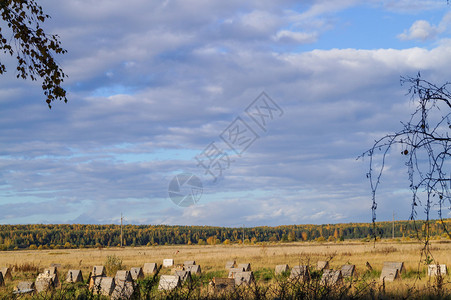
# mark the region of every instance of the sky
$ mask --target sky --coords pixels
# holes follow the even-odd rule
[[[446,1],[418,0],[355,1],[351,0],[319,1],[261,0],[239,1],[168,0],[162,1],[74,0],[68,1],[46,0],[39,3],[52,18],[44,23],[45,30],[59,35],[67,54],[56,57],[68,77],[65,81],[69,103],[56,102],[48,109],[39,83],[16,79],[14,59],[1,55],[9,71],[0,78],[0,224],[57,223],[118,224],[122,213],[126,224],[148,224],[238,226],[266,226],[355,222],[371,222],[371,190],[367,177],[369,161],[356,158],[372,146],[376,139],[401,129],[416,107],[400,82],[401,76],[415,76],[420,71],[424,79],[441,85],[451,78],[451,6]],[[377,220],[409,219],[411,199],[406,169],[398,149],[389,154],[378,196]]]

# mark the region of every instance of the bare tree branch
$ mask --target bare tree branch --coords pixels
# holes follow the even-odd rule
[[[376,197],[388,156],[395,145],[402,148],[401,154],[405,159],[412,196],[410,219],[415,221],[419,205],[423,205],[426,218],[424,229],[425,245],[428,245],[429,235],[429,224],[432,208],[436,209],[440,220],[445,232],[451,237],[446,225],[443,221],[443,212],[451,209],[451,163],[449,159],[451,155],[451,94],[448,89],[451,84],[447,82],[439,87],[421,78],[420,73],[415,77],[401,77],[401,85],[409,85],[408,94],[417,105],[408,122],[403,124],[403,129],[393,134],[389,134],[375,141],[372,147],[358,158],[369,157],[369,171],[366,175],[369,179],[372,193],[372,220],[375,227],[377,203]]]

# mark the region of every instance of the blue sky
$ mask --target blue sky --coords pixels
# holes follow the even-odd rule
[[[242,226],[371,221],[371,192],[366,176],[368,161],[355,159],[378,138],[401,128],[400,121],[407,120],[415,107],[399,82],[401,76],[415,76],[419,71],[425,79],[441,84],[451,79],[451,6],[444,1],[302,1],[188,1],[87,1],[67,1],[45,0],[41,6],[53,17],[44,25],[48,31],[59,35],[68,53],[57,58],[68,76],[66,81],[69,103],[55,103],[50,111],[38,83],[16,79],[14,60],[2,56],[9,68],[0,80],[0,223],[118,223],[122,211],[127,223]],[[390,156],[378,198],[378,220],[390,220],[394,211],[398,220],[410,217],[410,198],[406,170],[395,148]],[[174,205],[168,194],[169,182],[179,173],[192,173],[202,181],[203,193],[196,205],[185,208]],[[221,138],[239,117],[259,137],[237,156]],[[227,167],[215,182],[195,159],[213,145],[228,155]],[[245,112],[263,91],[280,109],[261,129]]]

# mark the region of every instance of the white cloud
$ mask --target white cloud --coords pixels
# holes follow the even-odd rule
[[[444,32],[448,30],[449,25],[451,24],[451,12],[448,12],[442,19],[440,23],[439,24],[438,29],[440,32]]]
[[[276,27],[277,29],[278,17],[268,12],[262,11],[254,11],[242,16],[240,20],[244,27],[250,27],[255,30],[258,31],[267,33],[273,31]]]
[[[409,29],[404,31],[403,33],[398,35],[398,38],[402,40],[417,40],[422,41],[433,40],[439,37],[439,35],[447,31],[451,22],[451,12],[449,12],[444,15],[442,19],[438,25],[431,25],[428,21],[424,20],[419,20],[415,21]]]
[[[436,38],[437,35],[439,31],[436,27],[432,25],[428,22],[424,20],[417,20],[419,21],[415,21],[408,31],[407,31],[397,36],[402,40],[418,40],[425,41],[427,40]]]
[[[303,44],[312,43],[316,41],[318,37],[317,33],[294,32],[293,31],[285,30],[284,30],[280,30],[282,31],[278,31],[274,39],[283,43],[292,43]]]
[[[315,1],[306,11],[301,14],[301,19],[309,19],[317,17],[321,17],[328,14],[343,10],[354,5],[359,4],[359,0],[350,0],[332,1],[334,2],[321,0],[319,1]]]

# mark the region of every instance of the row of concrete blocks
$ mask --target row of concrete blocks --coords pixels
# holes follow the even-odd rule
[[[237,264],[236,261],[232,260],[234,261],[227,261],[225,267],[225,268],[229,270],[232,269],[238,268],[239,269],[243,269],[243,271],[251,271],[251,264],[249,263],[243,263]]]
[[[233,279],[233,285],[231,280],[223,280],[216,278],[213,283],[216,291],[243,285],[248,285],[255,281],[253,273],[251,269],[251,263],[242,263],[238,264],[234,261],[228,261],[225,266],[229,271],[228,275],[228,279]],[[227,284],[227,287],[223,286]],[[216,283],[219,282],[221,283]]]
[[[97,275],[91,275],[89,282],[89,288],[96,294],[107,296],[111,296],[111,299],[130,299],[134,293],[135,285],[130,271],[126,270],[121,270],[117,271],[115,277],[107,277],[102,270],[97,270]],[[97,269],[100,267],[96,267]]]
[[[248,285],[254,282],[254,276],[252,271],[245,271],[237,272],[231,271],[229,274],[230,278],[214,278],[211,284],[215,287],[215,291],[220,290],[234,288],[243,284]],[[185,283],[191,282],[191,278],[190,271],[180,271],[176,270],[174,275],[161,275],[158,287],[158,290],[172,290],[181,287]]]
[[[384,262],[380,278],[380,281],[389,281],[391,282],[396,280],[401,279],[402,274],[406,272],[406,270],[403,262]],[[428,276],[444,276],[448,273],[446,264],[429,264],[428,267]]]
[[[173,275],[161,275],[158,287],[158,290],[172,290],[176,288],[181,287],[185,283],[191,284],[192,279],[192,275],[197,274],[195,275],[201,274],[201,268],[199,264],[198,266],[194,260],[192,261],[185,261],[182,265],[177,265],[173,272]],[[167,263],[166,265],[168,268],[169,266]],[[171,265],[173,267],[173,261]],[[162,265],[165,266],[165,264]]]
[[[94,266],[89,281],[90,288],[101,294],[116,297],[128,298],[133,292],[133,281],[143,278],[145,274],[150,274],[156,272],[157,268],[157,263],[146,263],[143,268],[139,267],[133,268],[129,271],[118,271],[115,277],[106,277],[104,266]],[[35,282],[20,282],[14,291],[17,293],[39,292],[46,291],[59,285],[58,275],[56,266],[45,269],[43,273],[39,274]],[[185,261],[181,270],[175,270],[175,275],[161,275],[158,290],[170,290],[180,286],[185,282],[191,282],[191,274],[196,273],[200,273],[200,265],[195,265],[195,261]],[[355,265],[345,265],[339,270],[324,269],[328,267],[328,262],[318,262],[317,269],[322,269],[323,273],[321,283],[328,285],[340,284],[345,277],[356,276]],[[233,279],[233,286],[238,286],[242,284],[249,284],[255,280],[249,263],[235,265],[235,262],[227,262],[226,266],[229,270],[228,279]],[[403,262],[385,262],[380,277],[380,281],[393,281],[400,278],[405,269]],[[306,279],[309,275],[309,268],[305,265],[299,265],[292,268],[290,274],[290,279]],[[446,265],[428,265],[428,275],[431,276],[448,274]],[[74,283],[83,281],[82,270],[69,270],[65,281]],[[0,283],[4,284],[4,278],[11,278],[11,270],[3,267],[0,271]],[[290,266],[286,265],[276,265],[274,274],[278,275],[288,271]],[[232,280],[215,279],[219,282],[218,287],[221,288],[225,284],[230,287]]]
[[[144,278],[145,274],[151,274],[156,272],[158,266],[154,263],[149,263],[144,265],[144,268],[139,267],[133,268],[129,271],[125,270],[118,271],[115,277],[113,279],[106,277],[104,266],[94,266],[90,275],[89,281],[89,285],[92,290],[101,294],[107,294],[111,296],[114,291],[119,295],[127,295],[133,293],[133,281]],[[53,289],[59,286],[59,281],[57,267],[51,267],[44,270],[44,272],[38,275],[37,279],[33,282],[19,282],[15,289],[14,293],[18,294],[31,293],[37,292],[38,293]],[[69,270],[66,277],[66,282],[71,283],[83,282],[82,270]],[[127,297],[121,296],[123,298]]]
[[[130,273],[133,280],[143,279],[146,275],[150,275],[155,273],[157,271],[158,265],[155,263],[145,263],[143,267],[134,267],[130,269]],[[91,276],[105,276],[106,272],[105,271],[105,267],[103,266],[94,266],[91,272]],[[71,281],[70,280],[70,273],[73,272],[74,270],[69,270],[67,277],[67,282],[73,282]],[[76,270],[75,271],[79,271],[80,270]]]
[[[195,261],[186,261],[181,265],[177,265],[173,275],[161,275],[158,287],[158,290],[172,290],[176,288],[181,287],[185,283],[191,283],[191,275],[195,273],[200,273],[200,266],[196,265]],[[232,263],[228,262],[226,266],[229,270],[229,282],[228,286],[230,286],[230,282],[233,282],[233,286],[238,286],[242,284],[249,284],[254,281],[253,273],[251,270],[251,265],[248,263],[235,265],[237,264],[234,260]],[[163,260],[163,266],[169,267],[174,265],[173,261]]]
[[[57,267],[52,266],[46,269],[45,269],[43,273],[40,273],[34,282],[24,281],[26,282],[21,282],[15,287],[14,292],[16,294],[21,294],[48,291],[60,285],[58,276]]]
[[[248,285],[255,281],[254,276],[249,264],[239,264],[238,266],[230,268],[228,278],[213,278],[211,284],[214,288],[214,292],[221,292],[227,290],[231,290],[238,286],[245,284]],[[322,269],[323,273],[321,281],[322,285],[330,285],[341,284],[343,279],[342,270],[334,270]],[[291,268],[290,277],[293,281],[304,280],[308,278],[309,274],[309,270],[308,266],[302,265],[298,265]],[[286,264],[284,265],[277,265],[274,272],[278,275],[290,271],[290,267]],[[343,274],[355,274],[355,265],[347,265],[343,267]],[[232,266],[232,264],[227,264],[227,267]],[[249,271],[246,271],[246,266]]]
[[[332,282],[340,282],[339,277],[345,278],[357,275],[355,265],[348,264],[343,266],[339,271],[341,272],[341,277],[338,273],[337,270],[333,272],[329,268],[328,262],[324,261],[320,261],[317,265],[317,270],[324,271],[323,275],[326,278],[334,278]],[[401,278],[401,274],[406,272],[403,262],[384,262],[380,278],[381,281],[393,281]],[[428,266],[428,276],[447,275],[447,266],[443,264],[432,264]],[[295,278],[301,276],[308,276],[308,270],[307,266],[296,266],[291,271],[290,277]],[[286,265],[277,265],[275,269],[275,274],[278,275],[288,271],[290,266]],[[367,266],[371,267],[367,262]]]

